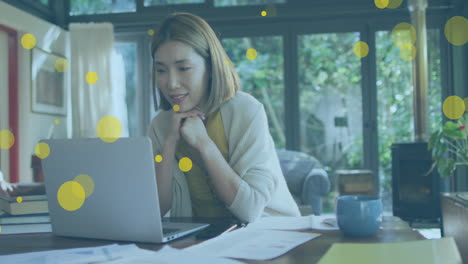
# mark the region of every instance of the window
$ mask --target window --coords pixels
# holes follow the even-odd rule
[[[49,4],[49,0],[39,0],[40,3],[46,6],[50,5]]]
[[[358,169],[363,167],[363,132],[361,82],[361,61],[353,52],[354,45],[359,39],[359,33],[330,33],[324,34],[299,35],[298,40],[298,50],[300,127],[300,150],[309,154],[318,159],[327,169],[330,174],[339,169]],[[324,199],[323,209],[326,213],[334,211],[335,194],[333,187],[328,197]]]
[[[392,143],[413,141],[414,133],[413,95],[412,68],[412,62],[403,60],[400,56],[400,50],[393,43],[390,31],[378,31],[376,35],[377,95],[378,115],[379,169],[381,196],[383,200],[384,211],[392,212],[391,173],[391,147]],[[436,129],[440,126],[442,118],[441,113],[441,81],[440,76],[441,72],[440,63],[439,30],[434,29],[430,29],[427,36],[428,42],[428,83],[429,99],[428,103],[430,128],[431,130]]]
[[[127,107],[128,125],[129,136],[138,136],[139,122],[140,118],[138,112],[137,89],[136,80],[137,72],[136,74],[137,64],[137,42],[116,42],[115,47],[116,51],[122,55],[125,64],[126,94],[125,102]]]
[[[194,4],[203,3],[206,1],[204,0],[144,0],[144,6],[164,5],[179,4]]]
[[[286,0],[214,0],[214,5],[217,6],[233,6],[252,5],[258,5],[273,4],[277,4],[286,3]]]
[[[136,10],[135,0],[71,0],[70,9],[70,15],[88,15],[93,14],[114,13],[131,12],[135,12]]]
[[[284,103],[283,56],[283,46],[282,37],[278,36],[267,36],[263,37],[225,38],[222,42],[231,60],[240,76],[242,83],[241,89],[252,95],[260,101],[264,105],[268,118],[269,126],[276,148],[285,148],[284,109]],[[251,48],[256,49],[257,55],[255,59],[251,60],[246,57],[246,51]]]

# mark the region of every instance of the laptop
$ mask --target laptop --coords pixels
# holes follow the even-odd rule
[[[130,138],[121,138],[112,143],[107,143],[98,138],[94,139],[53,139],[40,141],[49,144],[50,152],[48,157],[42,160],[42,164],[52,226],[54,235],[138,242],[164,243],[205,228],[209,224],[162,222],[158,198],[157,186],[151,140],[147,137],[132,137]],[[75,210],[65,210],[58,202],[58,190],[65,182],[74,181],[76,176],[84,174],[90,177],[94,184],[94,191],[87,197],[79,208]],[[92,185],[82,184],[83,188],[91,189]]]

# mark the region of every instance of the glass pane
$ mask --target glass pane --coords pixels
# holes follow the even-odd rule
[[[127,107],[128,123],[129,136],[138,136],[139,119],[138,110],[137,93],[136,82],[137,56],[137,44],[133,42],[117,42],[115,46],[116,51],[121,54],[124,60],[126,77],[126,97],[125,99]]]
[[[361,61],[353,52],[354,45],[359,39],[359,33],[330,33],[326,34],[303,35],[298,37],[298,44],[300,104],[300,149],[318,159],[327,169],[330,175],[338,169],[358,169],[363,167],[362,101],[361,88]],[[324,213],[334,211],[335,189],[333,186],[328,198],[324,200]]]
[[[70,15],[84,15],[91,14],[114,13],[131,12],[135,12],[136,10],[135,0],[71,0],[70,9]]]
[[[278,36],[264,36],[266,37],[240,38],[228,38],[221,40],[242,81],[242,90],[252,95],[260,101],[264,105],[268,118],[269,126],[276,148],[285,148],[284,110],[283,95],[284,91],[283,68],[283,46],[282,37]],[[247,50],[251,48],[255,49],[258,55],[253,61],[246,57]]]
[[[49,0],[40,0],[39,2],[44,5],[48,6],[49,4]]]
[[[203,3],[206,1],[204,0],[144,0],[144,6],[164,5],[179,4],[190,4]]]
[[[391,171],[391,147],[392,143],[413,141],[414,137],[413,109],[412,106],[413,101],[412,62],[403,60],[400,56],[400,49],[393,44],[391,31],[378,31],[376,35],[377,83],[378,126],[379,156],[379,171],[381,195],[385,212],[392,212]],[[430,130],[436,129],[441,123],[441,95],[440,62],[439,34],[438,30],[428,30],[428,36],[429,102],[429,114]]]
[[[286,3],[287,0],[214,0],[214,5],[217,6],[232,6],[251,5],[256,5],[275,4]]]

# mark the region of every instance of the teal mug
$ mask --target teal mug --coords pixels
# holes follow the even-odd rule
[[[375,197],[360,195],[353,195],[349,196],[342,196],[337,198],[337,220],[339,228],[345,235],[357,237],[363,237],[373,235],[379,228],[381,223],[382,207],[382,203],[380,199]]]

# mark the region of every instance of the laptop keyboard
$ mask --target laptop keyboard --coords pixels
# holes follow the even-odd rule
[[[176,232],[180,230],[181,229],[173,228],[163,228],[163,233],[164,235]]]

